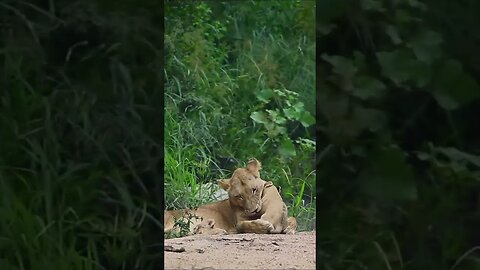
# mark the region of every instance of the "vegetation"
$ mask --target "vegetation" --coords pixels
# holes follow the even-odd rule
[[[161,268],[162,238],[158,233],[161,228],[162,150],[160,110],[163,95],[161,76],[163,56],[161,46],[163,31],[159,27],[163,14],[157,3],[125,1],[26,1],[0,0],[0,139],[0,269],[157,269]]]
[[[480,1],[395,1],[363,0],[359,1],[318,1],[317,6],[317,45],[320,52],[317,65],[318,80],[317,97],[319,138],[318,198],[319,202],[317,230],[319,246],[317,263],[324,269],[480,269],[480,155],[480,134],[476,128],[480,105],[479,68],[478,36]]]
[[[300,231],[314,229],[315,211],[315,129],[315,80],[314,1],[250,1],[224,2],[207,1],[199,2],[166,1],[165,21],[165,201],[167,209],[193,207],[215,200],[214,193],[219,189],[215,184],[217,179],[229,177],[235,168],[243,166],[249,158],[254,157],[263,163],[262,178],[273,181],[275,185],[280,186],[283,197],[289,206],[290,215],[297,216]]]

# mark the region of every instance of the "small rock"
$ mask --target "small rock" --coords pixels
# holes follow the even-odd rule
[[[176,248],[172,247],[174,246],[165,246],[164,249],[164,251],[173,252],[185,252],[185,248],[184,247]]]

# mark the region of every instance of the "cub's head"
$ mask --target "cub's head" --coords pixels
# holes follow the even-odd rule
[[[234,171],[231,178],[219,180],[218,183],[222,188],[228,192],[230,203],[234,206],[243,210],[246,215],[254,215],[260,211],[262,207],[262,203],[261,198],[264,186],[266,182],[260,178],[261,163],[254,158],[249,160],[245,168],[239,168]]]

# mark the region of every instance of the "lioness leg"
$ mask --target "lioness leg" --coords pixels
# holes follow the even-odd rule
[[[288,226],[288,217],[287,215],[288,213],[286,205],[283,203],[280,210],[278,206],[276,207],[271,207],[262,215],[260,219],[263,220],[270,222],[274,227],[273,229],[269,231],[269,233],[274,234],[286,233],[285,230]]]
[[[241,221],[241,222],[237,224],[237,229],[239,233],[253,233],[266,234],[273,230],[274,226],[268,221],[260,219],[256,219],[256,220],[245,221]]]

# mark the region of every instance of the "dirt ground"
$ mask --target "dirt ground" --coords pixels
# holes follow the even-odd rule
[[[298,232],[294,235],[274,234],[244,234],[222,235],[197,235],[180,238],[170,239],[165,239],[165,269],[202,269],[207,270],[216,269],[315,269],[315,231],[309,232]]]

